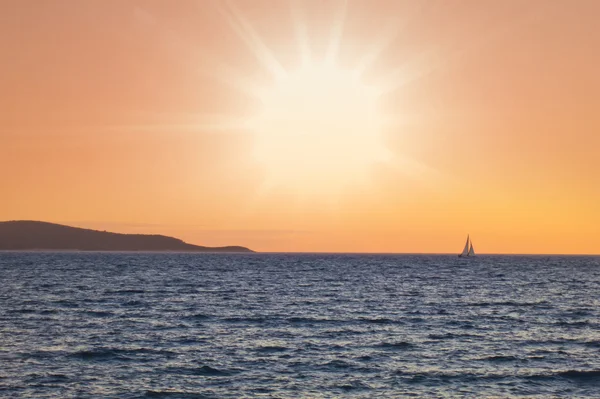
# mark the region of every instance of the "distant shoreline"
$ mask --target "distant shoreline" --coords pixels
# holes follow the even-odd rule
[[[0,222],[0,251],[34,251],[38,252],[47,251],[76,252],[170,252],[203,253],[253,253],[251,249],[241,246],[206,247],[187,243],[177,238],[162,235],[136,234],[125,234],[81,228],[45,222],[20,220]]]

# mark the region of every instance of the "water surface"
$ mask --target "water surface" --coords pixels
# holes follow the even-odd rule
[[[455,256],[395,255],[193,254],[76,253],[5,253],[0,254],[0,397],[39,398],[219,398],[446,397],[501,398],[600,397],[600,257],[516,256],[483,256],[473,259],[460,259]]]

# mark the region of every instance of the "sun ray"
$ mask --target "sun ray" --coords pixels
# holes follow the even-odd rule
[[[416,2],[416,6],[411,11],[403,13],[403,17],[393,17],[388,20],[378,38],[375,42],[371,51],[363,56],[361,60],[357,63],[356,72],[357,76],[360,77],[375,63],[384,50],[388,48],[413,18],[419,14],[425,7],[426,2]]]
[[[236,34],[240,37],[262,65],[273,75],[275,79],[280,79],[286,76],[286,71],[278,61],[265,43],[243,14],[231,0],[227,0],[223,2],[227,8],[219,7],[219,9],[230,25]]]
[[[373,46],[372,50],[364,56],[358,63],[355,69],[356,78],[360,78],[371,65],[374,64],[382,52],[394,41],[400,31],[398,21],[399,20],[395,19],[390,23],[388,23],[383,32]]]
[[[445,54],[451,54],[447,51],[441,50],[437,48],[433,48],[422,52],[410,60],[406,61],[400,66],[395,69],[382,79],[382,83],[378,84],[379,94],[381,96],[391,93],[403,87],[408,84],[417,80],[442,67],[448,63],[449,56],[442,56]]]
[[[340,7],[335,16],[332,29],[331,37],[328,49],[326,55],[325,61],[327,66],[333,66],[335,62],[340,45],[343,33],[343,27],[345,22],[347,9],[348,5],[348,0],[341,0]]]
[[[235,133],[244,131],[257,137],[255,157],[265,168],[265,176],[253,199],[259,201],[270,193],[280,190],[307,201],[322,201],[338,199],[344,189],[366,182],[367,171],[376,164],[385,164],[392,170],[433,189],[445,186],[451,179],[430,166],[399,154],[393,154],[375,138],[385,129],[411,122],[394,116],[393,120],[367,119],[366,109],[374,106],[376,98],[370,91],[375,87],[362,85],[359,76],[371,67],[396,38],[412,16],[395,19],[384,29],[370,50],[359,62],[356,72],[337,70],[335,64],[341,45],[347,14],[348,0],[342,0],[336,8],[329,41],[323,63],[313,63],[307,25],[303,21],[305,11],[299,0],[290,0],[290,10],[302,68],[297,75],[286,71],[249,21],[232,0],[218,2],[217,7],[232,29],[265,69],[276,78],[275,86],[262,88],[235,68],[219,60],[217,56],[198,49],[179,38],[176,33],[169,31],[163,36],[166,44],[178,60],[194,65],[200,73],[207,74],[270,106],[256,118],[240,118],[207,116],[188,118],[173,124],[138,124],[114,127],[116,129],[139,131],[171,130],[180,132]],[[419,78],[423,72],[443,64],[442,55],[451,54],[451,49],[436,48],[424,52],[389,75],[386,86],[388,92]],[[342,106],[351,108],[354,122],[340,130],[339,120],[334,117]],[[303,132],[310,132],[315,137],[320,133],[328,133],[316,139],[321,141],[317,148],[295,134],[300,127]],[[354,111],[351,97],[358,89],[365,92],[353,100],[367,101],[369,105]],[[266,101],[281,91],[285,96],[272,103]],[[305,117],[306,104],[320,104]],[[337,139],[336,151],[326,152]],[[295,104],[302,99],[311,99],[308,103]],[[357,129],[366,135],[353,135]],[[331,136],[332,131],[341,132],[336,136]],[[328,99],[322,105],[324,93]],[[329,98],[333,91],[338,97]],[[338,144],[342,142],[346,143],[342,149]],[[326,117],[321,114],[327,108]]]
[[[205,74],[212,75],[220,81],[246,94],[251,97],[261,100],[263,100],[265,96],[265,89],[251,81],[251,80],[245,77],[233,67],[215,60],[211,68],[202,71]]]
[[[116,125],[105,126],[104,129],[111,131],[117,131],[121,132],[125,131],[138,132],[164,131],[175,132],[198,132],[213,133],[250,131],[250,128],[246,119],[242,118],[233,118],[228,115],[202,115],[200,116],[194,116],[194,120],[181,123],[151,123]]]
[[[230,65],[225,64],[216,57],[205,50],[201,51],[195,46],[189,44],[180,37],[176,32],[171,29],[164,29],[160,36],[162,47],[169,53],[173,55],[171,58],[195,70],[201,75],[211,77],[251,97],[258,99],[262,99],[264,95],[264,90]],[[148,28],[157,29],[157,20],[150,12],[138,7],[137,13],[144,15],[144,19],[140,21]]]
[[[442,48],[426,51],[420,54],[416,60],[407,63],[391,72],[384,80],[385,83],[380,85],[382,89],[380,94],[383,95],[391,93],[407,85],[432,74],[445,67],[455,66],[459,64],[460,59],[467,53],[477,51],[494,41],[506,36],[512,32],[516,31],[516,27],[531,23],[533,19],[541,17],[543,14],[536,9],[527,14],[520,14],[521,18],[513,20],[513,23],[504,25],[502,29],[489,30],[483,33],[466,45],[460,46],[447,45]]]
[[[298,43],[300,55],[300,60],[304,68],[311,64],[311,53],[306,25],[304,23],[304,15],[298,0],[290,0],[290,10],[295,32],[296,39]]]

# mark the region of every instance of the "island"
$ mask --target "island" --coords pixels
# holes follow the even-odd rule
[[[46,222],[18,220],[0,222],[0,250],[18,250],[87,251],[156,251],[185,252],[235,252],[250,253],[254,251],[241,246],[208,247],[189,244],[177,238],[161,235],[135,234],[124,234],[80,228]]]

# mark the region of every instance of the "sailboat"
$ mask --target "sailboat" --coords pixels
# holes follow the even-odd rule
[[[460,257],[471,257],[475,256],[475,252],[474,251],[472,242],[470,239],[469,235],[468,234],[465,246],[461,254],[457,255]]]

